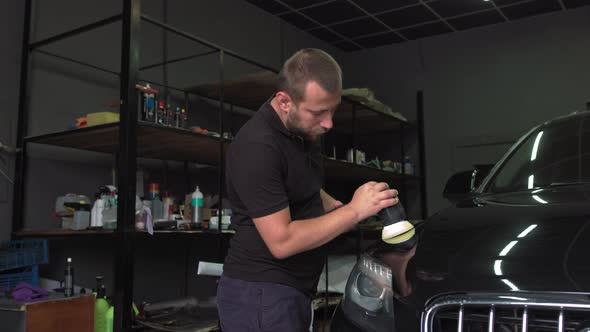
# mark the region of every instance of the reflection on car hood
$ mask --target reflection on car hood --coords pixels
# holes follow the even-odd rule
[[[590,262],[586,254],[590,252],[590,186],[574,186],[548,189],[529,192],[511,193],[483,196],[459,203],[437,214],[418,227],[419,238],[415,253],[407,268],[408,281],[413,285],[411,294],[404,297],[419,306],[431,297],[440,293],[463,291],[488,292],[508,292],[516,290],[574,292],[590,292]],[[393,271],[400,269],[395,266],[391,266]]]

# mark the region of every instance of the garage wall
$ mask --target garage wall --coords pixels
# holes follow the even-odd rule
[[[424,89],[428,212],[432,214],[448,204],[441,194],[448,176],[473,162],[494,160],[509,146],[504,143],[512,141],[536,124],[550,118],[583,109],[590,98],[590,60],[590,7],[583,7],[576,10],[555,13],[510,23],[487,27],[356,53],[348,58],[347,69],[357,85],[370,84],[375,90],[377,96],[410,118],[415,120],[415,93],[417,89]],[[483,144],[498,143],[476,151],[482,152],[475,156],[472,148],[460,148],[470,143]]]

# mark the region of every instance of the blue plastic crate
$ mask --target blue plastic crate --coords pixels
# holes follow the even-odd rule
[[[26,240],[17,240],[0,242],[0,271],[10,270],[30,266],[48,263],[48,245],[46,239],[28,239]]]
[[[20,282],[25,282],[35,286],[39,286],[39,271],[37,265],[33,265],[28,267],[22,268],[22,271],[16,272],[4,273],[0,273],[0,293],[9,291],[16,287]]]

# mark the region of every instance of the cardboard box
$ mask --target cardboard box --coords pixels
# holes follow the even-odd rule
[[[5,298],[0,301],[0,322],[2,322],[2,331],[35,332],[48,332],[52,331],[67,332],[94,332],[94,296],[89,295],[66,298],[60,293],[50,293],[50,297],[46,300],[38,302],[26,304],[15,303],[14,300]]]

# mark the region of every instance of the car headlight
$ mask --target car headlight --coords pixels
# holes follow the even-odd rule
[[[363,255],[359,260],[353,269],[349,277],[342,302],[342,308],[343,312],[349,320],[364,330],[369,331],[387,331],[392,329],[393,325],[393,305],[392,276],[391,269],[372,258],[368,255]]]

